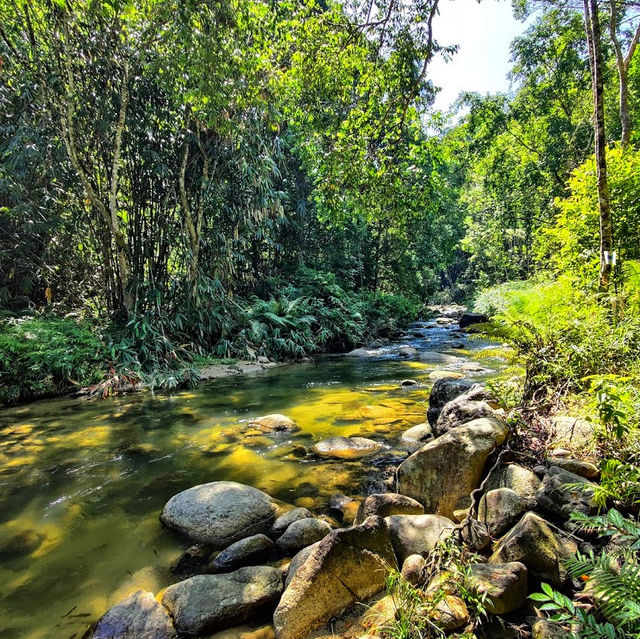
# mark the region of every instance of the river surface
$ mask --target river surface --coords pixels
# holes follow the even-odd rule
[[[407,453],[399,441],[402,431],[424,421],[429,388],[438,375],[458,374],[483,381],[505,365],[492,343],[460,336],[452,325],[416,324],[402,341],[379,350],[375,356],[362,359],[342,357],[272,369],[253,376],[234,377],[201,384],[194,390],[162,394],[141,393],[107,400],[64,399],[43,401],[0,411],[0,633],[2,639],[81,639],[90,624],[112,605],[140,587],[155,593],[176,580],[168,568],[189,544],[162,526],[158,518],[166,499],[190,486],[216,480],[232,480],[252,485],[285,502],[326,513],[329,496],[338,493],[357,496],[380,491],[380,483]],[[298,454],[317,441],[335,435],[369,437],[383,444],[382,452],[363,461],[331,461]],[[285,438],[271,438],[251,432],[246,420],[269,413],[283,413],[295,420],[302,430]],[[399,345],[447,354],[444,362],[407,361],[398,356]],[[414,378],[420,385],[401,389],[400,380]]]

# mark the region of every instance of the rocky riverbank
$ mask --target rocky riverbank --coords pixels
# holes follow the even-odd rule
[[[422,604],[415,612],[415,622],[442,633],[469,633],[492,638],[517,636],[518,631],[532,632],[535,638],[551,637],[554,631],[526,597],[544,582],[560,587],[569,581],[564,562],[582,542],[568,520],[571,511],[590,513],[595,507],[579,487],[597,479],[597,469],[589,462],[571,455],[590,439],[589,425],[573,420],[555,420],[547,457],[524,462],[511,451],[509,422],[486,387],[469,379],[439,378],[431,389],[426,421],[409,429],[402,438],[413,452],[399,463],[388,491],[366,496],[335,495],[328,514],[319,514],[275,500],[263,491],[235,482],[209,482],[178,493],[163,506],[161,522],[193,543],[173,567],[177,582],[157,594],[139,591],[114,606],[96,623],[93,639],[174,639],[178,637],[206,637],[247,624],[262,628],[251,635],[255,639],[292,639],[333,634],[355,639],[369,635],[384,635],[399,614],[402,597],[382,596],[390,586],[389,575],[397,574],[419,594]],[[334,437],[317,443],[302,454],[337,459],[365,459],[376,454],[379,444],[363,437]],[[250,422],[251,429],[275,438],[297,431],[298,426],[284,415],[268,415]],[[228,636],[249,636],[240,629]],[[479,625],[483,610],[490,617]],[[457,319],[443,316],[441,323]]]

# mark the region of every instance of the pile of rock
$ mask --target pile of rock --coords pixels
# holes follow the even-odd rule
[[[593,480],[593,465],[559,456],[533,470],[514,464],[494,465],[498,450],[508,438],[508,428],[487,389],[465,380],[442,379],[435,383],[430,399],[428,422],[409,430],[404,439],[420,447],[396,468],[396,493],[372,494],[360,503],[348,498],[336,499],[332,506],[351,527],[336,528],[304,508],[285,509],[260,490],[232,482],[213,482],[188,489],[169,499],[162,512],[161,521],[194,542],[173,568],[187,578],[168,587],[158,601],[151,593],[137,592],[110,610],[97,624],[93,639],[167,639],[179,636],[202,636],[251,621],[272,618],[276,639],[301,639],[354,606],[383,591],[389,569],[399,569],[407,580],[429,592],[444,593],[436,607],[428,612],[430,621],[446,631],[465,627],[471,617],[455,586],[458,575],[446,569],[425,583],[425,563],[438,543],[468,528],[469,514],[475,516],[475,549],[485,549],[485,558],[469,568],[467,579],[479,595],[487,594],[487,611],[499,616],[523,609],[529,589],[541,580],[559,587],[568,579],[563,561],[577,550],[576,544],[560,527],[572,511],[591,512],[594,505],[579,487]],[[339,438],[316,445],[312,451],[319,456],[350,458],[375,452],[375,441]],[[259,425],[266,430],[293,430],[277,415]],[[387,604],[375,604],[389,612]]]

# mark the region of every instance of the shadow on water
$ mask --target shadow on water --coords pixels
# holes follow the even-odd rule
[[[0,411],[0,580],[3,586],[0,598],[0,637],[10,639],[65,639],[74,635],[81,637],[88,625],[119,599],[140,587],[156,592],[173,581],[168,569],[187,544],[159,524],[158,515],[167,498],[193,485],[213,480],[232,480],[250,484],[283,501],[323,512],[331,495],[337,492],[358,495],[374,489],[406,453],[398,442],[402,431],[424,420],[428,391],[437,370],[485,379],[504,363],[498,358],[469,372],[462,367],[490,344],[480,341],[467,342],[456,350],[449,348],[452,339],[460,340],[451,327],[417,326],[402,343],[383,348],[367,359],[333,358],[271,370],[257,376],[228,378],[200,385],[197,389],[166,394],[137,394],[105,401],[52,400]],[[370,437],[383,445],[380,453],[366,461],[322,461],[309,455],[300,457],[300,449],[332,435]],[[302,429],[295,435],[275,438],[249,432],[248,418],[275,412],[289,415]],[[446,365],[403,360],[396,354],[400,345],[450,354],[456,359]],[[400,388],[399,382],[408,376],[419,382],[418,387]]]

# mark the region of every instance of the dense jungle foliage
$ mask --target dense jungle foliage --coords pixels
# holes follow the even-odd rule
[[[415,319],[429,301],[470,300],[481,288],[534,278],[536,283],[517,285],[558,322],[552,326],[531,326],[512,338],[521,348],[553,354],[532,365],[526,392],[532,395],[548,383],[579,387],[585,375],[619,373],[638,358],[637,262],[640,258],[640,157],[637,126],[640,115],[640,63],[637,53],[637,12],[633,3],[601,2],[600,13],[608,176],[617,263],[608,290],[597,289],[600,248],[598,156],[594,156],[593,86],[582,6],[539,2],[513,4],[518,18],[534,14],[528,29],[511,44],[513,93],[506,95],[461,94],[453,113],[435,112],[428,64],[436,57],[456,55],[437,41],[438,0],[398,3],[391,0],[278,2],[255,0],[172,2],[164,0],[0,1],[0,304],[2,308],[0,367],[3,401],[15,402],[120,374],[166,386],[196,381],[198,366],[212,358],[295,358],[362,345]],[[551,313],[546,301],[566,305]]]

